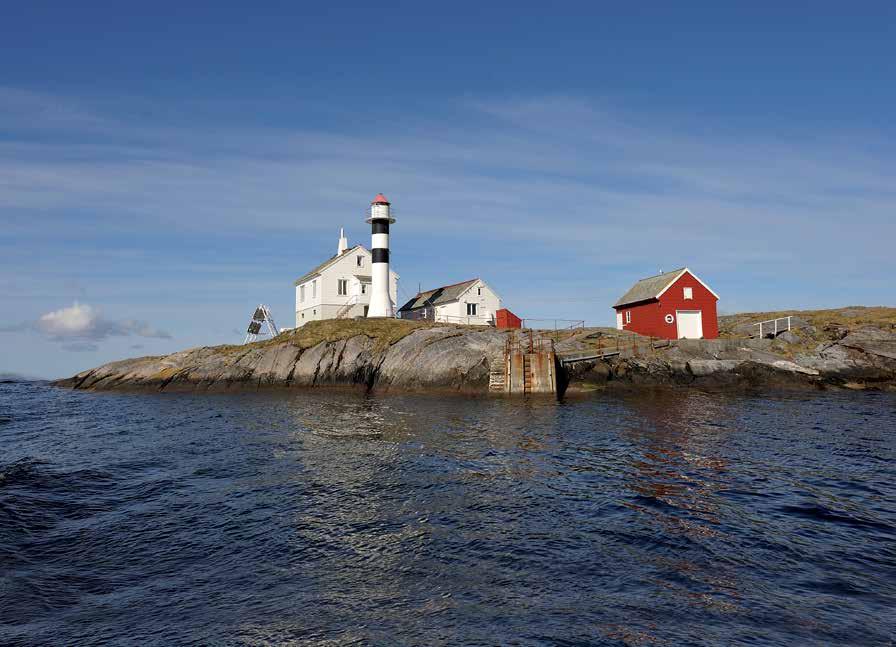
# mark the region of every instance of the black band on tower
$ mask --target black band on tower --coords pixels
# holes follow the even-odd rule
[[[372,263],[389,263],[389,249],[379,248],[374,248],[372,251]]]
[[[387,234],[389,233],[389,222],[385,220],[372,220],[372,234],[378,234],[382,233]]]

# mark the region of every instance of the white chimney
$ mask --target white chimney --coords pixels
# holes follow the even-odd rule
[[[344,234],[344,229],[340,227],[340,234],[338,246],[338,250],[337,255],[342,255],[348,248],[348,243],[347,239]]]

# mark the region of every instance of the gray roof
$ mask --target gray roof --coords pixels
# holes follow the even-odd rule
[[[428,306],[436,306],[455,301],[472,285],[480,280],[478,278],[419,293],[399,309],[400,313],[413,310]]]
[[[319,274],[330,265],[346,255],[360,248],[364,249],[362,245],[357,245],[349,249],[348,249],[340,255],[335,255],[322,263],[295,281],[293,285],[299,285]]]
[[[657,275],[645,278],[636,283],[614,304],[614,308],[639,302],[646,301],[657,298],[659,294],[687,268],[681,268],[668,272]]]

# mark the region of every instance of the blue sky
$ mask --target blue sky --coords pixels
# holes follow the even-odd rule
[[[394,203],[393,266],[402,275],[400,295],[481,275],[521,316],[570,318],[610,326],[613,300],[640,277],[687,264],[721,295],[721,311],[893,304],[896,230],[896,11],[891,4],[793,3],[644,5],[626,10],[596,3],[401,3],[385,5],[334,3],[189,3],[157,3],[122,13],[121,3],[8,3],[0,30],[0,343],[0,369],[52,378],[115,359],[239,340],[253,306],[265,301],[283,326],[293,321],[293,279],[334,252],[340,225],[353,243],[370,244],[364,213],[372,196],[382,190]]]

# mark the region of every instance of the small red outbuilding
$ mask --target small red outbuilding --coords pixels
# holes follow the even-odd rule
[[[501,329],[519,329],[522,325],[522,320],[509,310],[503,308],[496,311],[495,315],[496,324],[496,328]]]
[[[640,280],[614,304],[618,329],[631,331],[642,335],[669,339],[692,338],[714,339],[718,337],[718,325],[716,303],[720,297],[686,267],[676,270]]]

